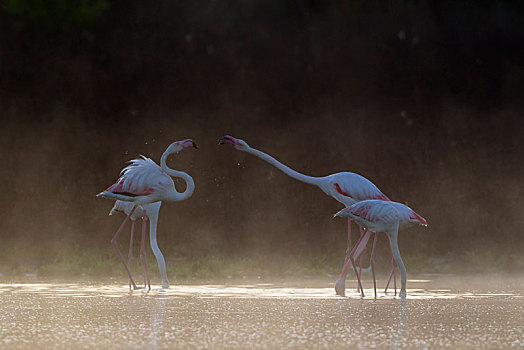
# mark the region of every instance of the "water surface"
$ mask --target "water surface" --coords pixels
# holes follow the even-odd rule
[[[421,276],[408,281],[408,299],[400,300],[391,293],[386,295],[380,290],[378,300],[373,299],[372,289],[365,289],[366,296],[363,300],[353,288],[355,282],[347,280],[347,297],[335,296],[332,280],[314,281],[310,280],[273,283],[257,283],[189,284],[174,285],[166,291],[156,288],[148,293],[141,291],[130,292],[127,285],[111,283],[64,282],[0,283],[0,348],[101,348],[108,349],[131,348],[334,348],[412,348],[416,349],[450,347],[455,348],[493,348],[524,347],[524,278],[480,278]]]

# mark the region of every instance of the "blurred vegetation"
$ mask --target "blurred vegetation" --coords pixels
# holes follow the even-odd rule
[[[169,278],[172,282],[190,280],[265,279],[298,278],[329,278],[334,279],[338,278],[341,266],[340,257],[333,254],[329,257],[316,255],[305,257],[301,255],[290,256],[261,254],[249,256],[235,254],[228,256],[205,255],[190,257],[179,256],[175,258],[167,256],[166,264]],[[44,278],[96,278],[107,277],[125,279],[126,274],[114,251],[96,250],[87,251],[79,249],[56,255],[53,260],[39,266],[5,262],[0,267],[3,278],[34,275]],[[502,273],[519,274],[524,267],[524,259],[521,254],[502,255],[469,251],[463,254],[451,253],[439,256],[403,255],[410,276],[424,274],[471,274],[476,275]],[[375,266],[378,279],[388,279],[391,267],[388,260],[380,258]],[[153,255],[149,253],[148,264],[153,283],[160,283],[156,261]],[[138,282],[143,278],[142,269],[137,255],[132,263],[133,273]],[[371,278],[371,273],[365,273],[365,280]],[[353,278],[350,272],[349,279]]]
[[[306,174],[324,175],[340,171],[354,171],[370,179],[392,199],[407,203],[428,220],[430,227],[401,232],[400,247],[410,271],[484,271],[487,267],[512,272],[523,266],[521,255],[524,249],[523,182],[524,1],[378,1],[350,0],[153,1],[55,0],[49,1],[5,0],[0,5],[0,182],[2,190],[0,233],[0,272],[28,270],[46,274],[109,274],[122,273],[108,243],[120,220],[106,217],[112,203],[93,196],[114,181],[127,160],[142,153],[158,160],[165,147],[174,140],[192,137],[199,143],[198,153],[184,152],[171,161],[174,168],[189,171],[198,186],[192,199],[162,206],[158,240],[167,257],[176,256],[180,263],[171,262],[171,271],[183,276],[256,273],[286,274],[337,273],[345,248],[345,222],[330,218],[341,206],[316,188],[295,182],[263,162],[227,148],[217,148],[215,140],[224,134],[236,135]],[[389,255],[385,244],[380,245],[381,265],[387,270]]]

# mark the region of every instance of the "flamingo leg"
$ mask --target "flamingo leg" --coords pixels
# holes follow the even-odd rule
[[[142,232],[141,245],[140,254],[142,265],[144,272],[144,285],[146,285],[146,280],[147,282],[148,291],[150,291],[151,290],[149,274],[146,257],[145,247],[145,243],[146,221],[146,211],[147,210],[143,209],[142,224]]]
[[[348,238],[347,243],[346,256],[344,261],[344,265],[345,265],[349,258],[351,251],[351,220],[352,219],[348,218]]]
[[[357,269],[354,260],[354,259],[351,255],[350,259],[349,259],[353,267],[355,273],[357,277],[358,284],[358,288],[360,288],[361,296],[362,297],[364,297],[363,287],[362,286],[360,278],[358,275]]]
[[[394,278],[394,283],[395,297],[397,293],[396,282],[396,268],[397,266],[395,261],[393,257],[392,260],[392,270],[389,277],[388,281],[385,288],[385,292],[387,295],[387,290],[389,286],[391,280],[393,276]]]
[[[370,262],[371,266],[372,273],[374,286],[375,299],[377,299],[376,281],[375,274],[375,267],[374,269],[375,263],[374,258],[375,256],[377,239],[378,237],[378,233],[375,233],[375,236],[372,249]]]
[[[397,264],[394,258],[393,257],[393,261],[395,261],[394,273],[393,277],[394,281],[394,293],[395,297],[397,295],[397,291],[396,276],[396,270]]]
[[[347,271],[349,268],[349,263],[351,263],[353,267],[356,277],[357,277],[358,287],[357,291],[361,292],[362,297],[364,297],[364,294],[362,286],[360,277],[357,270],[354,260],[360,256],[365,248],[370,237],[371,233],[370,231],[366,231],[364,235],[360,237],[359,241],[357,243],[351,252],[348,260],[344,266],[343,271],[340,278],[336,286],[337,294],[339,294],[340,287],[339,285],[339,281],[343,279],[347,273]]]
[[[371,231],[366,230],[364,234],[361,238],[359,242],[355,247],[351,255],[353,259],[357,259],[358,257],[362,255],[365,250],[368,241],[371,235]]]
[[[118,246],[117,240],[123,228],[136,208],[136,206],[135,205],[129,214],[124,220],[119,228],[113,237],[111,241],[112,246],[113,246],[120,258],[122,263],[123,263],[124,267],[128,274],[131,283],[133,287],[133,289],[137,289],[136,285],[133,279],[130,271],[127,266],[124,258]]]
[[[132,220],[131,223],[131,228],[130,239],[128,257],[128,263],[129,271],[132,275],[132,263],[133,257],[132,253],[133,247],[133,242],[134,230],[135,220]],[[129,284],[130,290],[132,286],[132,285],[130,279]]]
[[[363,234],[360,241],[355,247],[353,252],[351,253],[350,258],[354,268],[357,275],[357,279],[358,283],[357,288],[357,292],[359,291],[359,287],[363,298],[364,297],[364,293],[362,288],[361,277],[359,273],[357,272],[354,260],[358,258],[359,256],[362,257],[367,245],[367,243],[371,235],[371,231],[367,230],[362,230]],[[362,265],[362,258],[361,260],[360,259]],[[361,270],[361,265],[360,268]]]
[[[349,267],[350,262],[350,258],[354,251],[359,245],[361,241],[363,238],[363,236],[361,236],[353,248],[346,256],[346,257],[342,271],[338,280],[336,281],[335,286],[335,290],[337,295],[344,296],[345,294],[345,278],[346,278]],[[360,278],[356,274],[357,279]]]
[[[360,254],[359,271],[359,278],[361,278],[362,274],[362,268],[364,256],[364,254],[362,254],[361,256]],[[359,226],[360,236],[363,236],[365,233],[365,229],[361,226]],[[365,245],[364,247],[364,252],[365,250]],[[357,293],[358,291],[358,286],[357,288]]]
[[[384,293],[387,294],[387,292],[389,285],[394,273],[395,267],[394,263],[394,259],[392,259],[392,263],[393,267],[389,276],[388,280],[386,284]]]
[[[351,249],[351,220],[352,219],[348,218],[348,233],[347,248],[346,253],[348,257]]]

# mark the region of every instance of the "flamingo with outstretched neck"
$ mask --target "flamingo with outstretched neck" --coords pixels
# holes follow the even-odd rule
[[[352,251],[350,252],[348,261],[344,265],[342,274],[346,274],[350,263],[356,272],[356,267],[354,261],[363,251],[372,232],[375,232],[375,236],[371,256],[371,268],[373,276],[374,285],[375,299],[377,298],[376,284],[375,279],[374,262],[376,243],[379,232],[385,232],[389,239],[394,259],[400,270],[401,274],[401,290],[399,294],[401,298],[406,298],[406,288],[407,276],[406,269],[402,260],[398,246],[398,230],[416,224],[427,226],[427,221],[421,216],[407,206],[397,202],[377,200],[365,200],[354,204],[336,213],[335,216],[351,218],[360,225],[368,230],[355,245]],[[357,276],[362,298],[364,295],[361,280]]]
[[[122,174],[115,184],[98,194],[97,197],[102,197],[130,202],[135,204],[115,234],[111,242],[118,254],[127,272],[132,285],[136,290],[136,284],[135,284],[130,271],[118,246],[117,241],[119,234],[124,226],[138,206],[142,208],[142,238],[144,241],[145,235],[145,227],[147,212],[145,205],[161,201],[182,201],[192,196],[195,186],[194,182],[191,176],[184,172],[171,169],[167,166],[166,161],[170,154],[177,153],[182,150],[189,147],[197,148],[196,143],[190,139],[179,141],[171,143],[161,157],[160,166],[156,164],[152,159],[143,156],[130,161],[130,165],[123,169]],[[172,177],[182,178],[186,183],[186,189],[182,192],[178,192],[175,187]],[[148,284],[148,289],[150,289],[150,284],[146,259],[141,255],[143,268]],[[145,253],[145,250],[141,249]]]
[[[238,139],[229,135],[226,135],[219,139],[219,145],[226,144],[232,145],[236,149],[254,155],[272,165],[287,175],[299,181],[317,186],[325,193],[340,202],[346,207],[363,200],[376,199],[389,201],[389,198],[383,193],[369,180],[362,176],[352,172],[341,172],[326,176],[320,177],[309,176],[298,172],[290,168],[277,160],[268,154],[249,146],[244,140]],[[335,285],[336,293],[343,296],[345,293],[345,282],[346,274],[341,274]],[[347,253],[349,253],[351,244],[351,228],[350,219],[348,219],[348,246]],[[361,237],[365,234],[361,228],[361,230]]]
[[[165,289],[169,288],[169,282],[167,276],[166,266],[164,257],[158,246],[157,239],[157,228],[159,211],[162,202],[158,201],[158,202],[143,205],[144,208],[147,214],[146,218],[149,220],[150,244],[156,259],[162,280],[162,288]],[[134,229],[135,220],[143,217],[143,210],[138,206],[130,217],[131,222],[130,245],[129,244],[128,260],[127,264],[131,273],[132,273],[132,252]],[[129,216],[135,205],[131,202],[128,202],[117,200],[110,212],[109,215],[113,215],[116,213],[122,213]],[[143,251],[144,243],[143,241],[141,244],[141,252]],[[130,287],[131,285],[131,279],[130,281]]]

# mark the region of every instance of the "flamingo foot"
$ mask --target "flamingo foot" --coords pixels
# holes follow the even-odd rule
[[[170,285],[168,281],[163,281],[162,283],[162,287],[163,289],[167,289],[171,286]]]
[[[335,287],[336,295],[345,296],[345,279],[341,277],[336,282]]]
[[[405,299],[407,294],[405,289],[402,289],[399,294],[399,296],[401,299]]]

